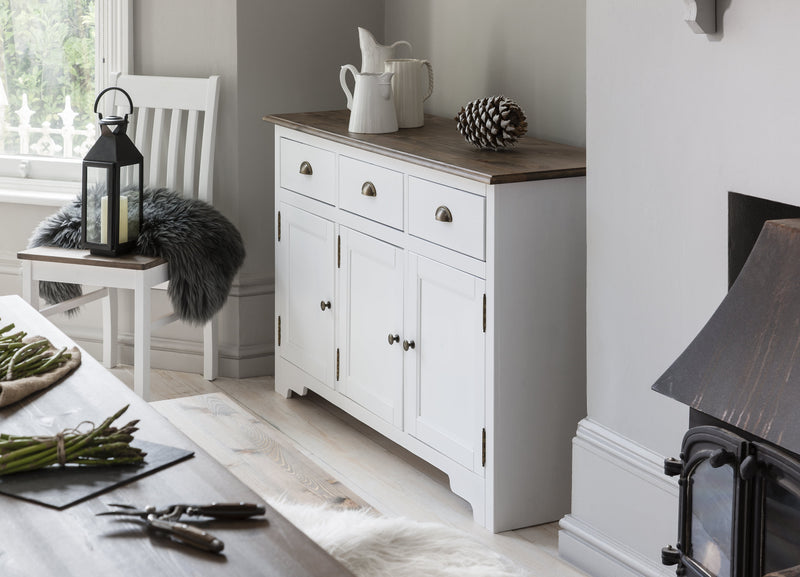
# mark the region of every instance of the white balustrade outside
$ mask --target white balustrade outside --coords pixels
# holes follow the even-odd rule
[[[96,141],[96,128],[94,123],[88,123],[84,129],[76,129],[73,122],[79,114],[72,110],[70,96],[65,96],[65,102],[64,109],[58,114],[62,122],[61,128],[53,128],[48,120],[36,126],[32,124],[32,119],[38,113],[29,107],[27,94],[23,94],[21,107],[14,112],[18,118],[19,122],[16,126],[7,121],[7,106],[0,106],[0,153],[9,154],[33,155],[69,158],[82,158]],[[5,139],[5,132],[17,133],[19,137],[19,150],[6,150]]]

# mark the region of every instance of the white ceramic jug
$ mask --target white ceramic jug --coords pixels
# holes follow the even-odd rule
[[[389,72],[373,73],[359,73],[353,65],[348,64],[341,67],[340,76],[340,83],[347,98],[347,108],[351,110],[348,131],[356,133],[366,133],[373,134],[394,132],[398,130],[398,126],[391,85],[393,73]],[[353,74],[355,86],[352,94],[346,82],[346,75],[349,70]]]
[[[429,61],[416,59],[388,59],[385,63],[385,72],[393,72],[392,84],[394,101],[399,128],[411,128],[424,126],[424,115],[423,104],[431,95],[433,91],[433,69]],[[422,68],[427,68],[427,82],[422,79]]]
[[[406,41],[398,41],[388,46],[380,45],[369,31],[360,27],[358,28],[359,38],[359,43],[362,54],[362,62],[361,73],[380,73],[384,72],[384,64],[385,60],[393,58],[396,56],[397,47],[401,45],[408,46],[410,56],[412,48],[410,43]]]

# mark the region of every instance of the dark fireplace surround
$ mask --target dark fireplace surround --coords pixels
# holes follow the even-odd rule
[[[661,550],[663,563],[676,566],[676,574],[697,577],[800,577],[800,208],[731,192],[729,198],[729,292],[700,333],[651,388],[690,406],[690,427],[682,442],[680,458],[665,460],[665,474],[679,477],[679,513],[678,542]]]

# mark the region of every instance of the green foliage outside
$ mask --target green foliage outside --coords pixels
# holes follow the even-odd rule
[[[70,95],[72,110],[78,114],[74,122],[75,128],[82,128],[96,120],[92,110],[96,94],[94,84],[95,58],[95,0],[0,0],[0,78],[9,103],[5,112],[6,122],[16,125],[18,121],[15,111],[22,107],[22,93],[28,94],[28,105],[34,112],[30,125],[39,126],[45,121],[49,121],[55,130],[63,126],[59,114],[64,108],[65,96]],[[15,150],[17,136],[6,133],[6,152]]]

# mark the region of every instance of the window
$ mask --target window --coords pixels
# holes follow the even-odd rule
[[[25,195],[35,191],[75,191],[80,178],[81,158],[97,138],[96,117],[92,110],[96,94],[107,85],[111,73],[131,71],[130,34],[132,2],[128,0],[0,0],[0,142],[0,189]]]

